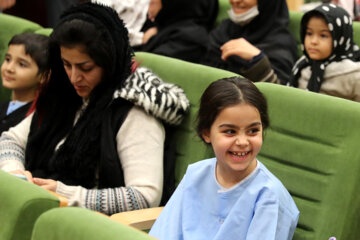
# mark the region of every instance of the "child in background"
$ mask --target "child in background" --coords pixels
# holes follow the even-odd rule
[[[304,55],[297,61],[293,68],[293,74],[288,84],[299,88],[356,101],[360,101],[360,54],[359,47],[353,41],[353,34],[352,21],[348,13],[342,8],[333,4],[323,4],[303,15],[300,32]]]
[[[256,158],[262,146],[264,131],[269,125],[266,100],[262,94],[251,81],[237,77],[214,81],[205,91],[201,98],[200,107],[198,115],[197,132],[200,138],[207,144],[212,146],[216,157],[198,162],[189,166],[184,177],[152,228],[149,234],[160,239],[211,239],[215,240],[238,239],[256,240],[261,239],[291,240],[298,222],[299,212],[291,196],[281,182],[260,162]]]
[[[0,118],[1,122],[0,127],[0,133],[7,130],[11,127],[16,125],[25,118],[27,112],[36,96],[40,83],[45,80],[49,69],[48,62],[47,46],[49,38],[47,36],[31,33],[25,33],[23,34],[15,35],[10,41],[8,45],[8,50],[1,68],[2,83],[5,88],[12,90],[12,94],[11,101],[8,101],[0,103]]]

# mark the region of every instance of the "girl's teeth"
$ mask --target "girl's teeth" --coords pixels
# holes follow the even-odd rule
[[[235,155],[239,156],[243,156],[247,155],[248,152],[244,152],[242,153],[232,153]]]

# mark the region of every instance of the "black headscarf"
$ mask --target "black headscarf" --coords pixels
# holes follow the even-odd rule
[[[137,51],[144,51],[167,56],[198,63],[206,50],[208,36],[208,32],[214,25],[218,11],[218,0],[162,0],[162,8],[155,19],[155,24],[158,28],[158,33],[150,39],[147,43],[136,48]]]
[[[344,59],[349,59],[353,61],[359,61],[360,53],[359,48],[353,41],[353,30],[351,17],[344,9],[334,4],[323,4],[308,12],[302,17],[301,23],[300,36],[301,34],[302,47],[304,55],[297,61],[293,68],[292,77],[289,83],[290,86],[298,87],[298,80],[301,75],[301,70],[307,66],[311,66],[311,75],[307,87],[308,91],[319,92],[323,79],[324,71],[327,65],[328,65],[332,62],[338,62]],[[304,46],[304,42],[308,21],[315,14],[321,14],[327,23],[332,36],[333,44],[333,48],[332,52],[328,58],[320,61],[316,61],[309,58]]]
[[[226,19],[215,29],[210,33],[210,37],[208,51],[203,61],[204,64],[228,70],[239,73],[239,69],[243,67],[241,58],[237,56],[232,56],[226,61],[222,61],[220,47],[230,40],[243,37],[252,44],[263,51],[269,59],[271,64],[282,83],[286,82],[291,73],[291,69],[296,58],[296,43],[294,39],[288,31],[289,15],[287,5],[285,0],[258,0],[258,7],[259,15],[254,18],[251,22],[243,26],[238,25],[230,19]]]
[[[190,21],[205,27],[209,30],[214,27],[214,23],[218,13],[218,1],[208,0],[162,0],[162,8],[157,16],[155,20],[160,30],[163,28],[182,22]]]
[[[26,168],[33,172],[34,176],[59,180],[70,185],[81,185],[88,188],[96,186],[96,174],[99,178],[100,184],[107,187],[107,183],[102,183],[104,172],[104,164],[109,164],[100,161],[100,147],[103,126],[113,101],[113,92],[122,85],[131,72],[131,61],[133,53],[129,43],[127,30],[115,11],[111,8],[92,3],[84,3],[72,7],[63,13],[59,23],[50,36],[50,65],[52,73],[50,79],[41,91],[36,103],[36,110],[33,119],[27,145],[25,159]],[[89,53],[97,65],[103,68],[104,72],[103,80],[91,91],[88,105],[74,127],[75,114],[83,103],[82,98],[78,96],[65,72],[61,58],[58,34],[60,34],[63,25],[67,24],[71,25],[72,20],[82,20],[88,23],[98,31],[100,42],[93,51],[99,51],[106,55],[103,59],[97,60]],[[121,168],[113,168],[114,176],[122,176]],[[62,139],[66,140],[55,153],[56,146]],[[69,34],[75,38],[79,35],[75,29]],[[123,179],[110,179],[116,184]],[[87,49],[90,46],[86,44]]]

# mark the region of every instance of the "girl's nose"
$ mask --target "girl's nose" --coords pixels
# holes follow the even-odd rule
[[[235,144],[241,146],[247,146],[248,144],[248,138],[247,140],[246,136],[238,136],[236,139],[236,140]]]
[[[15,71],[14,64],[11,62],[4,62],[3,65],[4,63],[4,67],[7,72],[14,72]]]
[[[316,44],[318,43],[318,37],[314,36],[311,38],[311,43]]]

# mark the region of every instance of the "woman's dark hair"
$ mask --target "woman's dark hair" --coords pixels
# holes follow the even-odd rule
[[[73,6],[63,13],[58,24],[54,29],[50,37],[49,49],[51,74],[49,81],[44,86],[41,90],[36,108],[41,115],[45,112],[51,112],[50,102],[64,107],[64,111],[74,113],[82,103],[82,98],[78,96],[65,71],[61,57],[60,48],[61,46],[69,48],[79,47],[94,60],[95,63],[103,69],[103,76],[101,82],[94,88],[89,97],[89,109],[91,109],[93,104],[102,109],[112,100],[112,94],[116,88],[120,88],[125,80],[131,73],[131,63],[133,55],[133,51],[129,43],[128,32],[122,21],[114,10],[110,8],[90,3],[86,3]]]
[[[259,112],[263,129],[265,129],[270,125],[267,108],[267,102],[264,96],[250,80],[238,77],[220,79],[210,84],[204,92],[200,101],[200,106],[197,117],[197,123],[196,130],[199,137],[203,140],[202,136],[203,132],[210,129],[214,121],[221,111],[227,107],[242,103],[250,104],[256,108]]]
[[[110,36],[103,30],[98,28],[92,23],[85,21],[81,19],[72,19],[61,24],[56,28],[51,36],[51,44],[52,48],[57,48],[62,47],[71,48],[80,47],[80,49],[84,51],[84,53],[89,55],[91,59],[93,59],[96,64],[102,68],[105,75],[102,80],[107,81],[109,73],[113,70],[111,68],[115,59],[112,50],[111,46],[112,44]],[[121,42],[117,44],[122,44]]]
[[[13,36],[9,42],[8,45],[24,45],[25,51],[25,53],[31,57],[36,63],[38,65],[39,71],[38,69],[38,74],[42,74],[48,71],[49,69],[49,62],[48,51],[49,37],[44,35],[32,33],[21,33],[23,34],[18,34]]]
[[[126,79],[130,76],[133,51],[130,46],[127,29],[115,10],[106,6],[89,2],[74,5],[68,9],[61,15],[60,20],[50,36],[49,51],[51,74],[48,81],[43,84],[36,102],[36,108],[31,125],[25,156],[27,169],[42,169],[51,164],[53,171],[62,176],[77,175],[71,176],[81,180],[83,186],[94,186],[95,177],[95,170],[98,166],[100,159],[100,139],[104,130],[102,126],[105,117],[112,105],[114,91],[122,87]],[[76,115],[83,103],[83,99],[78,95],[66,74],[61,56],[61,46],[69,48],[78,47],[91,57],[97,65],[103,69],[103,75],[101,81],[91,92],[87,99],[88,105],[81,114],[74,128],[74,120]],[[57,145],[62,139],[66,139],[63,145],[54,153]]]

